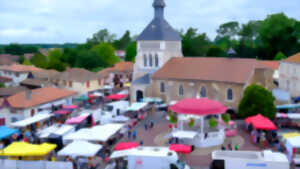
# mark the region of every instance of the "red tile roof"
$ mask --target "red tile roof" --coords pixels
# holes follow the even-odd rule
[[[12,81],[12,78],[1,76],[0,77],[0,83],[3,83]]]
[[[16,108],[28,108],[42,104],[44,104],[61,99],[72,96],[78,93],[74,92],[76,91],[71,91],[63,89],[48,87],[50,88],[41,88],[33,90],[31,90],[31,99],[27,99],[26,96],[26,92],[21,92],[9,97],[8,96],[8,101],[11,107]]]
[[[277,70],[279,67],[279,62],[277,61],[262,61],[263,64],[269,67],[274,70]]]
[[[255,59],[251,59],[219,58],[208,57],[194,58],[190,58],[186,57],[184,58],[173,58],[170,60],[160,69],[151,77],[154,79],[161,79],[184,80],[193,80],[216,81],[223,82],[238,83],[243,84],[247,82],[256,68],[271,69]]]
[[[0,70],[4,70],[14,72],[31,72],[44,70],[43,69],[38,68],[34,66],[30,66],[17,64],[12,64],[14,65],[6,66],[2,66],[0,69]]]
[[[296,63],[300,63],[300,52],[296,54],[291,56],[284,60],[286,62]]]

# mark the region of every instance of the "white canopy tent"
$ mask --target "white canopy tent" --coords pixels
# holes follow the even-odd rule
[[[121,116],[112,117],[111,121],[112,119],[112,122],[127,122],[131,119],[125,116],[119,115]]]
[[[25,127],[35,123],[43,121],[48,119],[53,116],[53,114],[47,113],[40,113],[32,117],[19,121],[18,121],[9,125],[13,126],[11,127]]]
[[[131,104],[131,106],[127,108],[127,111],[138,111],[146,107],[148,104],[147,102],[144,102],[140,103],[135,103]]]
[[[61,136],[63,136],[71,132],[75,131],[75,127],[71,125],[59,125],[55,124],[57,125],[53,125],[38,132],[38,134],[40,138],[45,138],[49,137],[49,135],[53,134]]]
[[[64,156],[81,157],[90,157],[94,156],[102,149],[102,145],[90,143],[86,141],[74,141],[65,147],[60,151],[58,153],[59,156]]]
[[[104,96],[104,94],[100,92],[95,92],[92,94],[98,97],[100,97]]]
[[[70,133],[70,134],[65,136],[64,139],[65,140],[77,140],[96,141],[100,141],[105,142],[111,137],[123,128],[124,124],[110,123],[112,124],[108,124],[92,127],[94,128],[86,129],[88,128],[82,129],[74,133]]]

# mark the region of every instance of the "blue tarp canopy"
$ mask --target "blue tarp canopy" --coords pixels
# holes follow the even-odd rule
[[[19,132],[19,130],[6,127],[7,126],[0,126],[0,140],[3,139],[4,139],[11,136],[11,135],[15,134]]]
[[[293,109],[300,108],[300,104],[284,104],[286,105],[281,105],[275,107],[278,109]]]

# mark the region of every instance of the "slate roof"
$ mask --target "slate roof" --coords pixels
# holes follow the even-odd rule
[[[164,9],[163,9],[165,6],[164,0],[155,0],[153,4],[153,6],[155,9],[155,16],[153,20],[151,22],[144,30],[139,36],[137,39],[139,41],[149,41],[153,40],[168,41],[181,41],[181,38],[178,32],[174,30],[164,18],[163,15]]]
[[[151,74],[147,74],[143,76],[134,80],[131,84],[134,85],[146,85],[150,84],[150,80],[152,75]]]
[[[183,80],[197,80],[208,81],[227,82],[232,83],[245,84],[251,77],[255,69],[272,69],[260,62],[255,59],[223,58],[206,57],[192,58],[186,57],[184,58],[172,58],[160,69],[151,77],[154,79]]]

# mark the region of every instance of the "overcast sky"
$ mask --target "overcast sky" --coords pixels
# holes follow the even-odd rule
[[[128,29],[134,34],[139,34],[150,21],[153,16],[152,0],[0,0],[0,43],[10,43],[14,42],[23,43],[54,43],[77,42],[83,42],[94,33],[101,29],[106,28],[120,36]],[[296,18],[300,20],[299,0],[165,0],[167,5],[166,12],[166,18],[175,29],[185,29],[189,27],[193,27],[198,28],[199,32],[206,32],[212,39],[215,35],[215,31],[221,23],[234,20],[244,23],[250,20],[264,19],[269,14],[283,12],[290,17]]]

